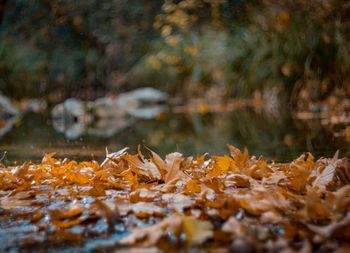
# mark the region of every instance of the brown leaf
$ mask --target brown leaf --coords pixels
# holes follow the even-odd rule
[[[105,219],[108,224],[109,228],[109,229],[113,229],[114,225],[119,219],[120,217],[120,213],[118,208],[116,204],[113,203],[109,204],[108,204],[104,201],[102,201],[98,199],[96,199],[94,203],[98,209],[98,211],[99,215]]]
[[[343,227],[348,226],[350,225],[350,213],[348,213],[344,218],[337,222],[333,222],[330,224],[326,226],[318,226],[310,224],[307,225],[309,229],[318,234],[326,238],[329,238],[335,230],[336,230]]]
[[[145,219],[143,218],[148,218],[151,216],[156,216],[160,217],[165,216],[165,210],[162,208],[154,204],[145,202],[141,202],[134,204],[131,208],[132,212],[139,218]]]
[[[52,222],[57,228],[62,229],[66,229],[79,224],[83,221],[79,216],[78,218],[71,220],[53,220]]]
[[[148,149],[151,153],[151,158],[152,162],[156,165],[160,172],[162,176],[163,179],[166,173],[167,172],[166,165],[165,161],[156,153],[150,149]]]
[[[226,155],[222,156],[216,156],[214,157],[215,163],[217,166],[219,170],[216,174],[219,175],[227,173],[230,170],[236,172],[237,170],[237,169],[233,162],[232,158]]]
[[[100,167],[103,169],[109,168],[110,167],[114,168],[118,166],[117,161],[122,157],[127,154],[128,147],[127,147],[113,153],[108,153],[108,151],[106,148],[106,156],[105,160],[101,163]]]
[[[153,191],[143,188],[142,188],[135,191],[130,194],[130,201],[135,203],[138,202],[151,202],[153,201],[160,196],[159,192],[155,191]]]
[[[281,210],[286,211],[290,208],[288,200],[278,191],[271,190],[260,188],[256,190],[245,194],[240,195],[236,195],[235,198],[240,202],[242,207],[250,214],[260,216],[262,213],[270,211],[276,211]]]
[[[316,221],[322,220],[326,220],[329,218],[332,211],[331,206],[327,203],[320,197],[320,193],[314,188],[310,188],[307,190],[306,201],[306,208],[308,215],[309,219]]]
[[[142,245],[146,246],[150,246],[155,245],[164,233],[166,231],[170,231],[175,234],[177,234],[177,232],[181,227],[182,221],[182,217],[178,215],[174,214],[166,218],[162,221],[154,225],[148,227],[140,228],[135,228],[131,233],[131,234],[126,237],[122,238],[119,242],[119,244],[124,245],[130,245],[135,244],[142,241]]]
[[[17,209],[23,208],[27,206],[28,207],[32,206],[32,204],[36,202],[34,201],[36,200],[32,199],[33,193],[32,191],[27,191],[23,192],[19,192],[13,195],[12,196],[12,192],[10,192],[6,195],[0,198],[0,208],[2,208],[6,210]]]
[[[339,212],[345,212],[350,211],[350,185],[347,185],[343,187],[334,192],[334,206],[336,211]]]
[[[240,150],[233,146],[229,144],[227,144],[227,146],[234,161],[237,166],[240,170],[244,170],[247,166],[248,161],[249,157],[248,151],[247,148],[245,148],[243,154]]]
[[[180,153],[175,152],[167,155],[165,161],[165,170],[166,172],[163,178],[165,184],[163,185],[161,191],[166,192],[172,191],[176,182],[178,181],[183,174],[180,168],[180,166],[184,159]]]
[[[325,190],[327,186],[332,180],[334,176],[336,169],[338,161],[338,159],[339,149],[335,154],[331,161],[329,163],[321,173],[315,180],[313,183],[314,188],[316,186],[320,188],[321,189]]]
[[[226,187],[241,187],[246,188],[250,187],[250,178],[247,176],[239,174],[231,174],[226,177],[225,184]]]
[[[235,237],[242,237],[246,234],[247,230],[247,228],[240,223],[235,217],[230,217],[224,224],[222,228],[223,231],[231,234]]]
[[[71,205],[71,206],[67,208],[62,210],[56,209],[51,211],[50,214],[50,218],[53,220],[69,219],[79,215],[82,213],[82,208],[78,207],[80,206]]]
[[[184,208],[188,208],[194,205],[194,200],[188,196],[179,193],[173,194],[175,193],[166,193],[162,195],[162,200],[163,202],[168,204],[168,208],[172,209],[179,213],[182,213]]]
[[[146,159],[142,160],[142,158],[140,156],[136,155],[125,155],[123,158],[135,168],[137,169],[140,174],[146,177],[150,180],[154,180],[154,179],[158,180],[161,179],[161,175],[156,165],[152,162]]]
[[[199,182],[196,180],[192,179],[188,181],[187,181],[184,188],[184,192],[187,193],[200,193],[201,191],[201,186]]]
[[[165,160],[166,164],[165,170],[167,171],[164,177],[164,181],[166,184],[172,182],[173,182],[179,178],[181,174],[180,165],[183,160],[182,154],[176,152],[167,155]]]

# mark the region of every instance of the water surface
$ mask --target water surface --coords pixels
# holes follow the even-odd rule
[[[342,137],[335,138],[331,131],[322,126],[318,120],[310,121],[300,121],[293,119],[288,113],[277,116],[261,113],[256,113],[253,109],[243,108],[229,113],[207,113],[181,114],[169,113],[152,120],[135,120],[128,126],[117,131],[111,136],[94,135],[93,132],[83,133],[75,139],[68,139],[65,133],[57,131],[53,126],[50,115],[44,114],[28,114],[17,121],[13,128],[0,139],[0,156],[4,151],[8,151],[4,160],[5,164],[20,163],[30,160],[37,162],[41,160],[44,153],[55,152],[58,157],[65,157],[78,160],[91,159],[102,160],[105,155],[106,148],[111,152],[116,151],[126,146],[134,152],[139,144],[146,146],[163,156],[171,152],[177,151],[187,155],[199,155],[204,153],[215,154],[224,154],[228,152],[226,146],[227,142],[242,149],[246,146],[250,153],[258,156],[263,155],[270,159],[281,161],[289,161],[308,151],[318,158],[322,156],[331,157],[339,148],[341,157],[349,157],[350,151],[349,143]],[[111,127],[116,123],[111,122]]]

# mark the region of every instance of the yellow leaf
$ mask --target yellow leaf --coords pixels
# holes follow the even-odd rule
[[[213,159],[215,160],[217,165],[219,166],[223,173],[226,173],[229,169],[230,171],[230,168],[232,164],[232,158],[228,157],[230,156],[225,155],[223,156],[218,156]]]
[[[192,245],[196,244],[200,244],[204,242],[213,236],[213,226],[209,221],[205,221],[199,220],[193,217],[184,217],[183,220],[183,230],[185,233],[187,242]]]
[[[200,193],[201,191],[201,187],[198,181],[196,180],[190,179],[192,180],[190,180],[186,183],[184,191],[187,193]]]

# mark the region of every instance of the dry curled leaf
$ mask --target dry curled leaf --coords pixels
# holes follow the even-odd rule
[[[113,153],[108,153],[108,151],[106,148],[106,157],[104,161],[102,162],[100,166],[102,169],[113,168],[119,170],[117,169],[121,170],[119,172],[123,171],[126,168],[120,168],[118,165],[118,160],[120,160],[120,158],[127,154],[128,147],[127,149],[127,147]]]
[[[325,189],[327,186],[332,180],[335,174],[335,173],[337,166],[338,161],[339,149],[335,154],[331,161],[329,163],[315,180],[313,183],[314,188],[316,186],[320,188],[321,189]]]

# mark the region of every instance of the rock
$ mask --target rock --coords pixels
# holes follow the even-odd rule
[[[164,102],[168,99],[168,95],[165,93],[153,88],[145,87],[147,88],[141,88],[125,93],[121,94],[118,98],[118,102],[121,106],[125,103],[135,102],[140,103],[149,103],[160,102]]]
[[[67,123],[73,122],[71,123],[83,121],[84,116],[87,114],[87,108],[85,103],[84,102],[74,98],[69,98],[62,103],[55,106],[52,111],[52,117],[56,120],[62,120]]]
[[[57,105],[52,109],[53,127],[59,132],[65,133],[66,137],[70,139],[75,139],[84,134],[88,134],[100,137],[109,137],[134,123],[136,119],[140,118],[145,119],[150,119],[155,117],[166,110],[165,105],[159,105],[168,99],[167,94],[152,88],[141,88],[129,92],[123,93],[114,98],[107,97],[103,97],[93,101],[84,102],[73,98],[68,99],[63,103]]]
[[[19,111],[14,107],[9,99],[0,93],[0,119],[5,119],[13,117],[19,115]]]
[[[9,99],[0,93],[0,137],[4,135],[9,131],[10,131],[17,120],[18,119],[20,114],[16,107],[14,106],[13,105]]]

